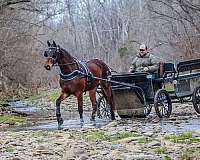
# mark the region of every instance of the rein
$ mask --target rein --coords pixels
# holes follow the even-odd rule
[[[77,64],[77,62],[70,62],[72,63],[60,64],[57,63],[52,66],[65,66],[70,65]]]

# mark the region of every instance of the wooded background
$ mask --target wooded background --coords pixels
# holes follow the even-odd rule
[[[52,87],[58,83],[58,75],[56,69],[53,71],[46,71],[43,66],[44,59],[43,52],[47,47],[46,40],[54,40],[62,47],[69,51],[74,56],[81,60],[88,60],[94,58],[98,58],[104,61],[115,70],[121,72],[127,71],[133,58],[136,53],[140,43],[146,43],[155,55],[162,58],[167,61],[178,61],[183,59],[187,59],[200,57],[200,0],[0,0],[0,93],[15,94],[20,94],[20,89],[25,90],[33,91],[40,87]]]

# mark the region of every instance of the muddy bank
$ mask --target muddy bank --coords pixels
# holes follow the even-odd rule
[[[84,124],[80,124],[78,116],[76,101],[72,96],[70,99],[62,104],[62,113],[64,120],[63,130],[57,130],[57,123],[55,118],[54,103],[45,99],[41,99],[35,103],[23,102],[23,101],[11,104],[12,108],[20,112],[27,113],[27,119],[29,123],[27,125],[10,127],[0,131],[0,155],[1,159],[83,159],[128,159],[163,159],[167,160],[172,159],[199,159],[200,155],[200,117],[194,110],[191,104],[179,104],[173,105],[173,110],[170,118],[161,120],[156,117],[154,110],[152,112],[147,118],[141,119],[137,119],[133,118],[110,122],[109,120],[96,119],[96,122],[90,122],[91,107],[88,97],[85,97],[84,108]]]
[[[146,130],[142,123],[130,120],[113,121],[99,128],[88,128],[66,129],[60,131],[56,130],[33,130],[14,132],[8,131],[4,132],[0,132],[1,140],[0,155],[2,159],[53,159],[128,159],[166,159],[170,157],[172,159],[185,159],[185,157],[191,157],[191,159],[198,159],[200,156],[200,131],[184,132],[177,134],[172,134],[171,132],[164,130],[157,124],[151,124],[153,125]]]

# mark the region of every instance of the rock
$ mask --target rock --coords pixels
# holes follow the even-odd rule
[[[157,116],[153,119],[152,120],[153,123],[157,123],[160,122],[160,118]]]
[[[103,126],[104,129],[112,127],[116,127],[118,124],[118,122],[117,121],[113,121],[111,122],[104,127]]]
[[[120,144],[113,144],[112,146],[111,144],[111,149],[114,150],[119,148],[123,146]]]
[[[139,136],[137,137],[130,137],[118,140],[117,142],[120,143],[130,143],[132,141],[136,141],[141,138],[143,137]]]
[[[0,129],[9,127],[9,124],[3,124],[5,123],[1,124],[0,125]]]
[[[127,154],[123,154],[124,159],[131,160],[152,160],[159,159],[154,155],[150,155],[141,153],[139,154],[127,153],[129,154],[125,153]]]
[[[42,151],[46,149],[47,148],[43,145],[41,146],[39,146],[35,149],[39,151],[41,150]]]
[[[74,148],[74,151],[73,151],[75,155],[80,155],[85,153],[85,150],[80,148]]]
[[[143,137],[144,136],[152,137],[154,133],[149,131],[145,132],[147,133],[143,133]]]
[[[80,160],[86,160],[91,159],[87,156],[89,155],[84,154],[82,155],[77,159]]]
[[[16,157],[12,158],[12,160],[21,160],[21,158],[19,157]]]
[[[109,151],[107,150],[102,151],[100,153],[101,155],[105,155],[109,154]]]
[[[41,154],[53,155],[54,153],[49,150],[37,150],[35,151]]]
[[[153,141],[149,143],[148,143],[147,147],[151,147],[149,148],[161,146],[161,143],[157,141]]]

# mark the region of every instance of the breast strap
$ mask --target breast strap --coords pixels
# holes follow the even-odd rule
[[[79,76],[87,78],[86,79],[87,86],[91,84],[93,80],[93,75],[89,70],[86,64],[88,62],[79,61],[79,68],[78,70],[74,70],[74,71],[68,74],[62,74],[64,73],[60,72],[60,78],[65,81],[69,81],[74,79]]]

